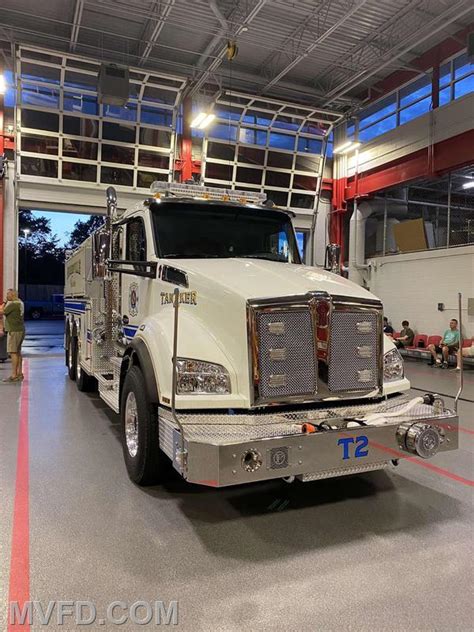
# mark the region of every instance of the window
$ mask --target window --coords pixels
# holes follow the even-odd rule
[[[234,161],[235,146],[233,144],[229,144],[214,142],[209,141],[207,149],[207,157],[214,158],[223,160],[227,160]]]
[[[102,143],[102,162],[112,162],[116,163],[134,165],[135,148],[124,147],[117,145]]]
[[[151,210],[159,257],[166,257],[198,259],[211,258],[239,258],[258,259],[286,263],[301,263],[295,241],[291,220],[286,213],[268,209],[261,209],[257,212],[251,208],[201,204],[183,201],[179,204],[152,204]]]
[[[94,119],[74,117],[72,116],[63,116],[63,133],[70,135],[81,136],[91,138],[98,138],[99,126],[99,121]]]
[[[265,151],[263,150],[252,147],[238,146],[238,154],[237,158],[238,162],[246,163],[250,164],[263,166],[265,161]]]
[[[96,143],[79,140],[64,138],[63,141],[63,156],[81,159],[92,160],[97,160],[98,148],[98,143]]]
[[[241,128],[239,134],[239,141],[242,143],[258,145],[266,145],[267,133],[268,132],[249,128]]]
[[[304,137],[299,137],[298,140],[297,151],[318,154],[322,154],[322,141],[317,139],[313,139]]]
[[[77,93],[72,93],[64,92],[64,110],[66,111],[75,112],[97,116],[99,112],[97,97],[90,95],[85,95]]]
[[[265,126],[270,126],[272,122],[273,115],[268,113],[255,110],[248,110],[244,116],[242,120],[246,123]]]
[[[440,79],[439,106],[445,105],[453,99],[457,99],[474,92],[474,65],[469,59],[466,52],[451,61],[447,62],[440,67]]]
[[[96,182],[97,176],[97,167],[94,165],[63,161],[62,166],[62,175],[63,179],[92,182]]]
[[[359,140],[366,142],[370,140],[395,128],[397,123],[397,118],[395,113],[379,122],[359,132]]]
[[[278,187],[288,189],[290,186],[290,173],[278,172],[271,171],[267,170],[265,176],[265,183],[267,186]]]
[[[206,178],[217,179],[227,181],[232,181],[233,166],[231,165],[224,164],[207,161],[206,164],[206,171],[205,176]]]
[[[235,126],[226,124],[216,124],[211,127],[208,135],[211,137],[229,141],[235,141],[237,137],[237,129]]]
[[[445,105],[451,101],[451,86],[447,86],[449,87],[444,88],[439,91],[439,106],[441,106]]]
[[[298,248],[302,260],[305,261],[306,259],[306,251],[309,234],[308,231],[296,230],[296,236]]]
[[[471,75],[459,81],[454,84],[454,98],[456,99],[461,97],[467,94],[474,92],[474,75]]]
[[[474,71],[474,63],[468,59],[467,52],[454,60],[454,78],[458,79]]]
[[[143,104],[141,108],[141,115],[140,119],[142,123],[152,125],[158,125],[168,127],[172,127],[172,111],[170,110],[156,108]]]
[[[280,168],[285,169],[291,169],[293,165],[293,155],[288,153],[278,152],[269,152],[267,159],[267,166]]]
[[[127,121],[135,122],[137,119],[137,105],[132,103],[128,103],[124,106],[108,105],[103,105],[104,116],[108,118],[113,118],[122,120]]]
[[[361,130],[370,126],[392,113],[396,111],[396,95],[394,94],[375,103],[364,110],[359,117],[359,129]]]
[[[21,152],[30,152],[34,153],[58,155],[58,138],[32,134],[23,134],[21,137]]]
[[[43,112],[25,109],[21,110],[21,122],[23,128],[31,128],[41,130],[59,132],[59,115],[57,114]]]
[[[140,216],[129,221],[126,226],[126,259],[132,261],[146,261],[147,257],[146,248],[146,243],[145,228],[143,220]]]
[[[431,76],[426,75],[414,81],[400,90],[400,107],[404,107],[426,96],[431,95]]]
[[[59,91],[45,86],[29,84],[23,84],[21,91],[21,102],[23,106],[29,106],[45,108],[50,108],[59,109]]]
[[[426,113],[431,109],[431,97],[429,97],[419,101],[412,105],[400,111],[400,125],[401,125]]]
[[[58,160],[49,160],[41,158],[29,157],[21,156],[21,173],[26,175],[43,177],[58,178]]]
[[[293,151],[295,146],[295,136],[287,134],[282,134],[274,132],[270,132],[269,137],[269,146],[271,147],[290,150]]]
[[[136,128],[133,126],[126,125],[118,123],[103,122],[103,139],[108,140],[122,142],[135,143]]]

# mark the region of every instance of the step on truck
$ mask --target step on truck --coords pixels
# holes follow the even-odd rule
[[[65,354],[68,373],[81,392],[97,388],[100,396],[121,418],[123,453],[129,477],[140,486],[166,481],[171,464],[187,482],[217,487],[278,478],[308,481],[382,469],[397,464],[402,456],[415,455],[423,459],[458,447],[458,417],[438,395],[429,393],[413,398],[407,395],[410,385],[404,374],[403,360],[391,340],[383,334],[383,308],[380,300],[368,291],[337,274],[337,249],[328,247],[328,269],[302,264],[290,213],[268,204],[263,194],[156,181],[147,200],[126,211],[119,210],[114,188],[107,189],[107,215],[105,223],[69,256],[65,265]]]

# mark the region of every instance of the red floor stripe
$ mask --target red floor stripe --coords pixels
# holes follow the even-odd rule
[[[10,622],[10,604],[17,601],[20,611],[30,598],[29,533],[29,433],[28,428],[29,406],[29,368],[28,361],[24,361],[23,370],[25,378],[21,386],[16,480],[16,484],[14,504],[9,591],[8,620],[8,632],[19,629],[24,632],[30,630],[30,626],[27,621],[22,625]]]
[[[397,450],[369,440],[370,445],[393,456],[398,459],[404,459],[424,468],[428,469],[440,475],[465,485],[474,487],[474,481],[460,476],[450,471],[435,465],[430,462],[414,456],[407,455]]]

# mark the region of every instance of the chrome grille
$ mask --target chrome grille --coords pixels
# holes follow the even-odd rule
[[[257,313],[258,354],[259,376],[258,389],[260,398],[268,400],[278,400],[282,398],[312,395],[317,391],[317,375],[312,320],[309,308],[288,310],[262,311]]]
[[[378,367],[379,354],[378,343],[379,339],[378,314],[374,312],[353,311],[334,311],[331,318],[331,329],[329,353],[328,387],[331,392],[370,390],[377,388],[379,382]]]

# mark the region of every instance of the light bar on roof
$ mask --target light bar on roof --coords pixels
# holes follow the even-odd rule
[[[242,191],[223,188],[206,187],[198,184],[170,183],[159,181],[154,181],[150,187],[150,191],[153,196],[158,199],[165,197],[177,197],[237,202],[243,204],[262,204],[266,201],[267,197],[265,193]]]

